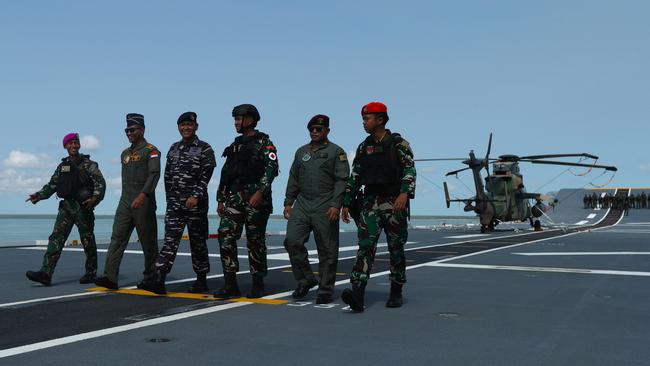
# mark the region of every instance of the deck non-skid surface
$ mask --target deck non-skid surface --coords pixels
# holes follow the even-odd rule
[[[94,364],[174,364],[179,362],[252,364],[260,361],[289,364],[331,364],[332,360],[384,364],[396,362],[458,364],[602,364],[641,365],[650,358],[650,352],[641,346],[649,340],[644,324],[650,324],[646,309],[650,300],[649,277],[632,273],[650,272],[650,245],[650,213],[635,211],[614,226],[621,218],[621,212],[598,212],[599,227],[558,228],[539,232],[500,231],[483,236],[470,232],[411,230],[407,247],[408,282],[405,288],[405,307],[389,310],[383,306],[388,292],[388,254],[381,244],[366,295],[366,310],[362,315],[349,312],[338,296],[346,286],[355,251],[341,250],[335,303],[316,306],[312,292],[305,301],[293,301],[289,295],[296,285],[286,260],[269,260],[270,271],[266,279],[268,298],[254,304],[244,299],[226,301],[184,293],[191,282],[191,265],[188,257],[178,257],[167,286],[168,291],[179,293],[174,297],[160,297],[129,289],[116,292],[101,291],[75,283],[84,253],[72,251],[63,255],[52,288],[33,285],[21,277],[27,263],[38,263],[42,250],[4,249],[5,259],[12,258],[2,270],[13,281],[3,283],[2,304],[14,304],[0,308],[0,352],[21,349],[0,360],[0,364],[59,364],[72,360]],[[125,287],[138,281],[142,255],[127,255],[120,280]],[[282,254],[281,237],[268,237],[269,254]],[[250,287],[249,273],[237,275],[243,293]],[[354,234],[344,233],[341,240],[342,248],[354,245]],[[208,280],[212,291],[222,284],[221,277]],[[217,259],[212,257],[213,273],[221,269]],[[72,297],[38,301],[64,294]],[[587,269],[608,271],[612,273],[588,273]],[[44,346],[44,341],[69,340]]]

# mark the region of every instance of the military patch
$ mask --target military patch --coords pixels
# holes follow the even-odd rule
[[[149,158],[158,158],[160,155],[158,151],[154,151],[150,153]]]
[[[309,153],[305,153],[302,158],[302,161],[306,162],[310,160],[311,159],[311,155]]]
[[[133,155],[132,153],[130,157],[132,162],[133,160],[134,162],[139,161],[141,160],[141,156],[139,154],[135,153],[133,153]]]
[[[200,147],[191,147],[189,150],[189,155],[192,156],[199,156],[201,154],[202,148]]]
[[[340,161],[347,161],[347,156],[344,152],[343,154],[339,155],[339,157],[338,157]]]
[[[71,168],[69,165],[63,165],[62,164],[60,172],[61,171],[62,172],[70,172]]]
[[[366,146],[366,152],[367,154],[371,154],[374,153],[374,146]]]
[[[128,164],[130,160],[130,156],[128,155],[124,157],[123,162],[124,164]]]
[[[408,142],[406,140],[402,140],[399,144],[408,148],[410,146]]]
[[[270,152],[269,155],[269,159],[273,161],[275,161],[277,158],[276,154],[274,152]]]
[[[155,146],[151,145],[153,144],[148,144],[146,147],[151,150],[155,150],[156,149]]]

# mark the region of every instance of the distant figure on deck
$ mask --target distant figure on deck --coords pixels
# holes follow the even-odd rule
[[[96,162],[90,160],[90,155],[79,154],[80,144],[79,135],[75,133],[69,133],[63,139],[63,145],[69,154],[57,167],[49,182],[39,191],[29,196],[27,200],[35,204],[41,200],[49,198],[55,193],[62,199],[59,203],[58,213],[40,271],[27,271],[25,276],[32,281],[38,282],[46,286],[50,286],[53,273],[65,243],[72,229],[73,225],[77,226],[86,257],[85,274],[78,280],[82,284],[92,283],[95,279],[97,268],[97,252],[94,231],[94,208],[104,197],[106,184]]]

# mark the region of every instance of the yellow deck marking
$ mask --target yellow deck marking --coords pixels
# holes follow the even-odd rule
[[[86,291],[101,292],[108,292],[132,295],[158,297],[179,298],[201,300],[210,300],[212,301],[219,300],[231,302],[245,302],[270,305],[280,305],[290,302],[286,300],[268,299],[261,298],[253,299],[244,297],[228,299],[215,298],[213,295],[207,294],[200,294],[177,292],[169,292],[165,295],[160,295],[152,293],[148,291],[137,289],[125,289],[111,290],[101,287],[87,288]]]

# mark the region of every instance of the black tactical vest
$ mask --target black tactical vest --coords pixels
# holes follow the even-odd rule
[[[390,133],[381,142],[377,143],[370,136],[361,146],[356,157],[360,167],[359,180],[360,184],[364,185],[364,194],[384,196],[394,196],[399,194],[401,185],[402,171],[403,170],[399,162],[395,145],[402,141],[401,135],[395,133]]]
[[[269,137],[266,134],[259,132],[251,137],[238,136],[234,142],[224,150],[222,157],[226,157],[226,161],[222,169],[222,183],[233,190],[239,190],[241,186],[259,181],[263,175],[265,166],[261,153],[256,147],[257,141],[263,137]]]
[[[92,196],[93,188],[93,182],[83,168],[83,165],[85,158],[80,159],[79,163],[76,163],[67,158],[59,165],[59,178],[57,184],[57,196],[64,199],[74,199],[80,202],[84,201]]]

